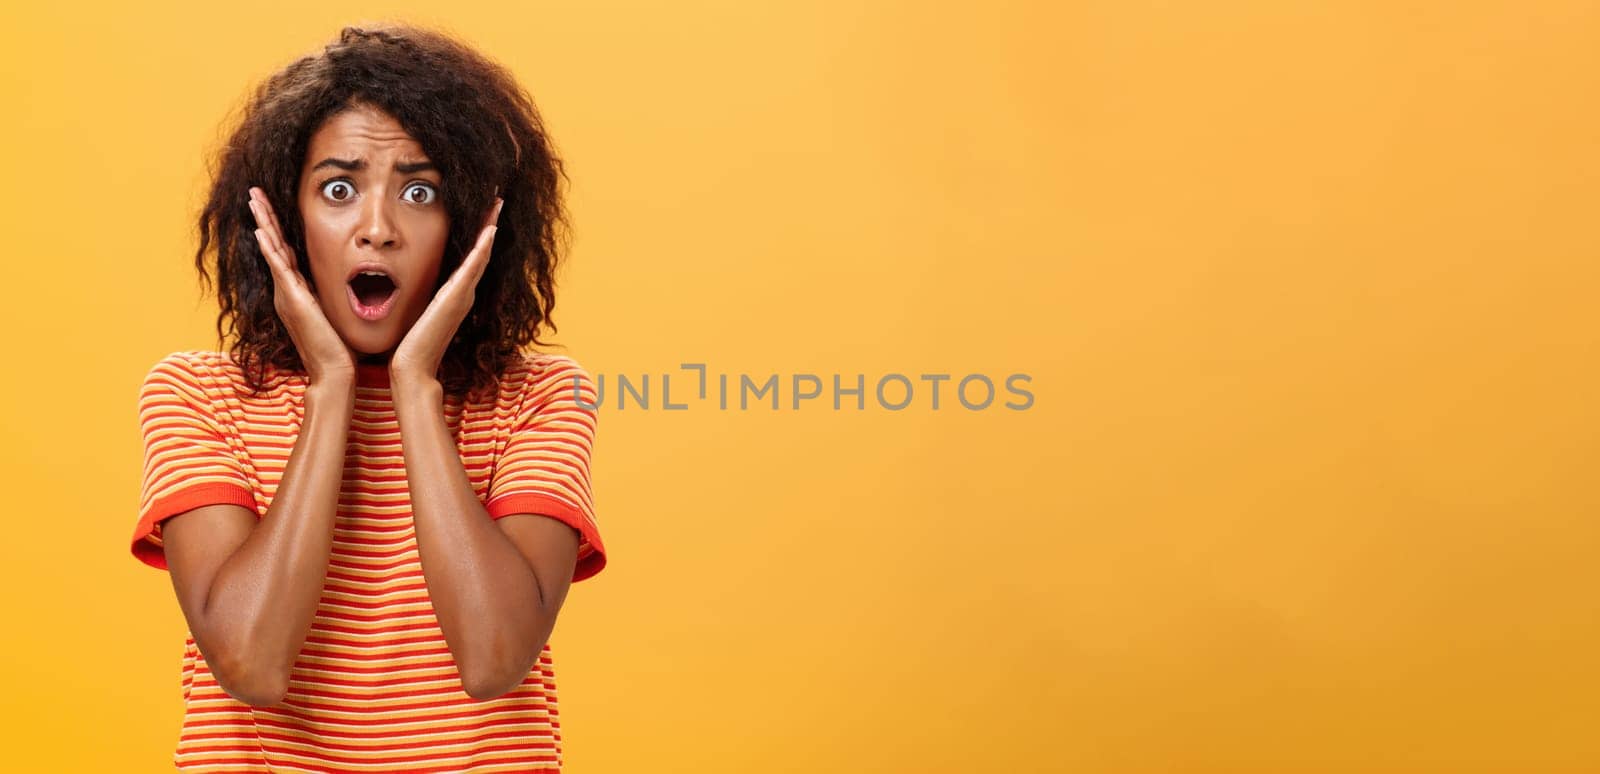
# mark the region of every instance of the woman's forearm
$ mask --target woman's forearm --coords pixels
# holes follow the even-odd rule
[[[221,566],[209,588],[202,614],[215,653],[205,654],[219,675],[225,674],[250,703],[260,705],[277,703],[287,691],[290,671],[309,633],[326,579],[350,426],[354,409],[354,383],[337,380],[307,386],[302,424],[269,509],[244,542]]]
[[[414,381],[395,380],[393,391],[412,506],[421,567],[442,633],[457,665],[464,692],[476,699],[495,698],[513,689],[527,677],[552,632],[559,603],[549,602],[526,559],[489,515],[475,493],[442,412],[442,391],[436,380],[422,379]]]

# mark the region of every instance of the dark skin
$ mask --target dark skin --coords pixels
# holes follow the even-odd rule
[[[481,700],[501,696],[522,684],[553,630],[570,585],[579,543],[578,531],[555,518],[521,513],[493,520],[473,491],[443,415],[443,389],[436,376],[446,348],[471,307],[475,287],[489,259],[500,204],[487,215],[473,250],[436,293],[427,292],[436,282],[450,223],[438,201],[439,174],[426,168],[423,150],[392,117],[372,108],[357,107],[332,117],[313,135],[303,168],[298,199],[316,291],[301,276],[270,205],[259,189],[250,189],[257,238],[275,279],[275,305],[308,371],[304,419],[277,491],[264,519],[238,504],[203,506],[164,521],[163,542],[174,588],[193,637],[223,689],[253,707],[277,704],[286,695],[293,664],[309,633],[328,570],[344,458],[354,407],[357,363],[387,363],[408,481],[410,489],[419,559],[437,618],[467,694]],[[349,271],[361,261],[381,262],[394,279],[398,295],[387,318],[371,322],[356,315],[345,295]],[[326,159],[360,162],[359,170],[321,163]]]

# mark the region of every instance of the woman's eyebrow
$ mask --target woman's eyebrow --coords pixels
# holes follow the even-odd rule
[[[347,160],[330,157],[317,163],[310,171],[314,172],[325,167],[335,167],[347,171],[359,171],[365,169],[367,165],[366,160]],[[400,163],[395,166],[396,171],[403,174],[409,174],[421,171],[430,170],[437,171],[437,167],[430,161],[425,160],[420,162],[408,163]]]

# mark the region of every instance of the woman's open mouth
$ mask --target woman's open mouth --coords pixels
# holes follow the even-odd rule
[[[387,275],[377,271],[361,271],[351,278],[347,285],[347,293],[354,311],[358,317],[370,321],[378,321],[383,319],[389,314],[397,297],[397,287]]]

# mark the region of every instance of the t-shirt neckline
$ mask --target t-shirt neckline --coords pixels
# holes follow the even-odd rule
[[[357,384],[361,386],[376,386],[385,387],[390,385],[390,377],[387,364],[358,363],[356,367],[357,377]]]

